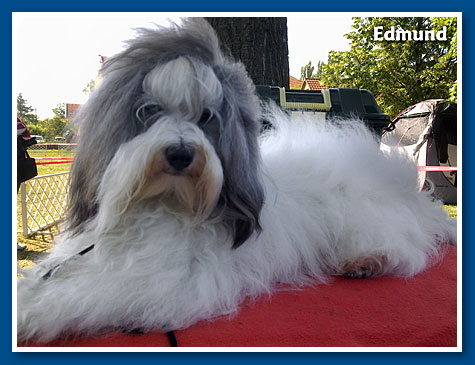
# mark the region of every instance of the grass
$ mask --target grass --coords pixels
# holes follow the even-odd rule
[[[49,230],[51,234],[46,233],[34,235],[26,239],[21,233],[17,233],[17,243],[24,244],[28,247],[25,250],[17,252],[18,265],[22,268],[32,267],[36,261],[50,249],[53,242],[53,237],[58,234],[56,227],[53,227]],[[29,152],[29,155],[34,158],[40,157],[73,158],[75,152],[56,150],[34,150]],[[66,164],[37,165],[38,174],[39,176],[52,174],[69,171],[71,167],[70,163]],[[19,192],[17,195],[17,231],[22,231],[21,206],[21,198]]]
[[[31,151],[28,151],[29,155],[34,158],[41,157],[64,158],[74,158],[75,152],[68,151],[54,150],[35,150]],[[51,174],[68,171],[70,170],[71,164],[50,164],[46,165],[37,165],[38,176]],[[38,160],[37,163],[38,163],[42,160]]]
[[[444,207],[447,212],[449,216],[449,217],[457,219],[457,205],[444,205]]]

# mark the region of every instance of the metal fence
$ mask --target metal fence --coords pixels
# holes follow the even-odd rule
[[[55,150],[72,151],[76,151],[77,144],[75,143],[39,143],[28,147],[28,150],[32,151],[39,150]]]
[[[45,230],[61,222],[64,216],[69,185],[69,171],[55,174],[38,176],[21,184],[20,190],[21,192],[21,206],[22,228],[23,236],[28,237],[36,233],[41,233]]]

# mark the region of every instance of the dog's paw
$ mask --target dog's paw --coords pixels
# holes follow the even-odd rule
[[[361,278],[367,278],[380,276],[384,274],[385,269],[385,265],[387,261],[386,257],[382,256],[369,256],[343,262],[340,273],[341,276],[358,279]]]

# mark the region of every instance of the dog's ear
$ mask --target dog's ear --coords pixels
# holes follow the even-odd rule
[[[122,69],[113,71],[104,80],[99,87],[90,97],[87,103],[81,107],[77,115],[72,122],[77,130],[80,140],[77,153],[71,171],[68,207],[68,228],[74,233],[80,232],[84,224],[96,214],[98,209],[97,192],[107,166],[121,144],[131,139],[139,133],[140,126],[136,121],[133,105],[137,95],[141,92],[143,75],[137,68],[130,65],[124,64]]]
[[[236,248],[243,244],[256,230],[258,234],[261,230],[259,216],[263,201],[263,195],[259,196],[251,196],[257,194],[263,194],[254,186],[253,192],[247,191],[245,195],[239,195],[243,191],[233,194],[225,193],[224,196],[227,200],[226,209],[226,222],[230,227],[233,237],[233,248]]]
[[[260,155],[258,141],[260,113],[259,100],[255,93],[255,88],[241,63],[226,63],[215,67],[215,72],[221,82],[223,91],[223,102],[220,114],[221,121],[220,134],[217,151],[222,163],[224,175],[224,182],[220,201],[225,205],[224,218],[231,230],[234,240],[234,248],[238,247],[245,242],[254,231],[260,232],[261,228],[259,220],[260,212],[264,203],[264,192],[261,181],[260,170]]]

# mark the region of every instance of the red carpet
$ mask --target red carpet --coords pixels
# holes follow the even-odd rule
[[[185,347],[308,347],[366,347],[370,346],[405,347],[457,347],[457,289],[456,248],[451,246],[442,262],[413,278],[403,279],[388,277],[360,280],[336,278],[328,285],[279,292],[270,297],[261,297],[257,302],[243,305],[240,312],[232,318],[221,318],[212,322],[201,322],[187,329],[174,332],[179,346]],[[171,346],[167,336],[161,333],[135,334],[111,333],[99,337],[85,338],[32,346],[116,347],[152,347]]]

